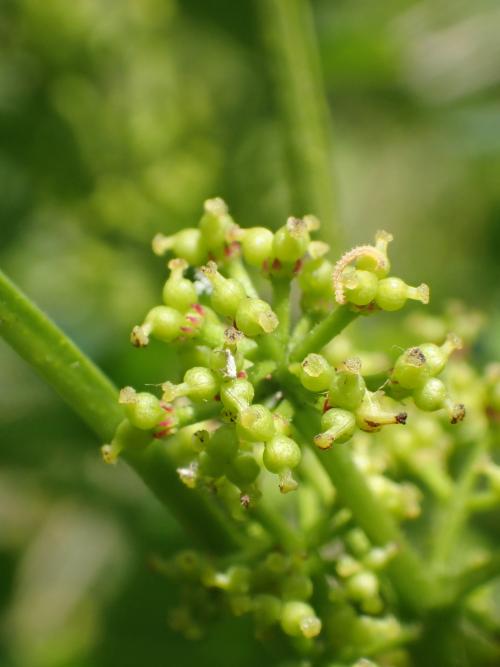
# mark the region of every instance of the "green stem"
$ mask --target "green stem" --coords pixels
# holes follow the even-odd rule
[[[290,361],[301,361],[311,352],[317,352],[344,329],[345,327],[357,318],[358,313],[345,306],[340,306],[335,309],[310,331],[303,339],[294,346],[290,354]]]
[[[287,165],[290,171],[290,191],[292,207],[300,215],[313,212],[323,221],[326,234],[332,246],[338,245],[338,232],[335,226],[335,202],[333,193],[332,148],[329,111],[323,84],[312,14],[307,0],[259,0],[263,35],[270,54],[274,88],[277,92],[277,100],[283,125],[287,154]]]
[[[474,482],[477,474],[477,465],[488,447],[488,442],[483,438],[469,445],[469,451],[462,468],[460,476],[450,497],[450,501],[439,517],[435,533],[432,561],[434,568],[439,572],[446,572],[448,565],[448,561],[457,538],[469,516],[469,500]]]
[[[349,508],[359,525],[375,545],[382,546],[394,543],[398,548],[398,552],[387,567],[387,572],[402,602],[408,609],[418,613],[433,604],[435,598],[433,589],[422,564],[406,540],[395,521],[384,506],[373,493],[367,483],[365,477],[355,464],[352,458],[349,444],[340,444],[325,452],[313,450],[325,469],[338,492],[344,505]],[[295,421],[298,428],[310,443],[314,433],[319,431],[319,416],[311,410],[306,408],[297,412]]]
[[[278,327],[271,335],[278,344],[277,347],[280,353],[280,358],[283,362],[286,357],[290,334],[290,280],[281,278],[272,278],[273,298],[273,309],[277,316],[279,321]]]
[[[471,567],[450,581],[446,587],[452,592],[450,596],[451,598],[450,602],[453,604],[462,599],[477,588],[486,584],[500,576],[500,554],[495,554],[485,561],[477,565]]]
[[[0,335],[51,385],[102,441],[110,441],[123,417],[122,409],[118,403],[118,392],[112,383],[74,343],[0,271]],[[235,546],[235,539],[226,519],[220,516],[207,498],[200,502],[200,494],[192,496],[180,481],[174,466],[161,443],[155,441],[141,453],[128,453],[124,456],[152,490],[190,532],[211,549],[221,550]]]

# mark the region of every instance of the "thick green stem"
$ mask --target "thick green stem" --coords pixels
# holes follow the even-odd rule
[[[274,87],[284,131],[288,167],[290,171],[290,193],[292,206],[297,215],[315,213],[324,224],[325,233],[334,248],[338,244],[338,230],[335,225],[335,206],[332,169],[332,145],[328,106],[322,80],[319,56],[311,11],[307,0],[259,0],[263,34],[269,50]]]
[[[122,409],[118,403],[118,392],[110,381],[76,345],[0,271],[0,335],[51,385],[102,441],[110,441],[123,417]],[[161,442],[154,442],[141,453],[128,453],[124,456],[151,489],[201,544],[219,551],[235,546],[235,539],[226,519],[219,515],[209,498],[201,498],[200,494],[191,495],[190,491],[180,482],[174,466]]]
[[[421,613],[425,608],[433,605],[435,597],[430,581],[419,558],[413,551],[395,521],[384,506],[376,497],[369,487],[364,476],[352,459],[349,444],[340,444],[325,452],[314,450],[318,459],[324,467],[339,494],[344,505],[350,509],[359,526],[363,529],[373,544],[381,546],[394,543],[399,550],[389,565],[387,571],[402,603],[411,611]],[[319,419],[317,414],[306,408],[296,413],[295,423],[308,441],[312,441],[312,436],[319,431]]]
[[[290,361],[301,361],[311,352],[317,352],[344,329],[346,326],[356,319],[358,313],[345,306],[340,306],[335,309],[318,324],[299,342],[295,346],[291,351],[290,356]]]

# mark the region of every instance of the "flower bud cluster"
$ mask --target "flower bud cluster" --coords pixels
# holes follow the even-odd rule
[[[446,363],[461,344],[457,336],[429,338],[430,342],[407,348],[390,367],[391,350],[360,349],[350,337],[331,327],[337,315],[349,321],[359,314],[400,310],[409,299],[428,303],[428,286],[411,287],[391,273],[387,249],[392,235],[378,231],[374,244],[356,247],[335,263],[328,259],[328,245],[312,238],[320,223],[312,216],[291,217],[276,232],[257,226],[244,229],[234,222],[225,203],[219,198],[207,200],[198,227],[153,239],[154,253],[168,256],[168,274],[159,302],[132,331],[131,342],[140,349],[157,340],[175,350],[181,369],[176,377],[165,378],[155,393],[126,387],[118,395],[125,416],[111,443],[101,449],[106,462],[115,462],[121,451],[146,448],[153,439],[175,467],[185,486],[207,491],[230,524],[255,541],[254,548],[219,562],[201,553],[187,552],[157,566],[184,586],[180,605],[171,612],[170,624],[190,639],[201,638],[207,620],[222,606],[236,615],[253,614],[259,637],[280,631],[305,653],[329,647],[323,657],[342,660],[347,646],[354,661],[366,654],[377,655],[374,646],[398,647],[406,631],[391,613],[384,569],[398,549],[390,544],[375,547],[357,526],[343,498],[335,493],[325,462],[338,445],[349,450],[370,491],[398,523],[419,516],[423,494],[415,481],[441,499],[448,498],[453,486],[447,463],[455,444],[453,429],[431,413],[444,409],[450,422],[459,423],[465,414],[464,406],[451,400],[450,395],[469,396],[466,375],[457,362]],[[500,409],[498,372],[490,370],[480,401],[472,391],[473,428],[477,430]],[[286,549],[288,530],[298,528],[305,546]],[[283,544],[271,534],[275,525],[287,519]],[[293,283],[298,286],[301,317],[295,311]],[[261,518],[278,514],[276,523]]]

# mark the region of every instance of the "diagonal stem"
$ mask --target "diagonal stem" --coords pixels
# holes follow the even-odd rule
[[[39,309],[0,271],[0,334],[61,396],[77,413],[101,441],[110,441],[123,417],[122,409],[118,403],[118,392],[112,383],[86,355]],[[215,551],[223,551],[236,546],[235,536],[226,518],[220,515],[211,499],[185,487],[179,479],[164,443],[155,441],[140,453],[126,453],[125,458],[138,473],[147,485],[201,544]]]

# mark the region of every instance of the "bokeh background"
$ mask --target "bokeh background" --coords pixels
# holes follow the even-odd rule
[[[158,231],[168,232],[197,223],[204,198],[221,195],[240,224],[280,226],[295,209],[272,70],[257,0],[2,0],[0,4],[0,264],[120,385],[160,381],[168,376],[171,359],[157,347],[137,356],[128,344],[128,331],[157,300],[165,264],[150,254],[150,238]],[[405,0],[314,0],[312,7],[331,124],[334,171],[330,182],[344,245],[368,241],[378,227],[394,232],[393,264],[409,282],[426,280],[432,287],[432,309],[438,313],[448,297],[459,297],[487,314],[490,323],[480,342],[480,356],[500,359],[500,77],[500,7],[497,0],[435,0],[428,2]],[[0,664],[11,667],[104,667],[273,664],[274,658],[252,641],[252,629],[246,621],[216,623],[203,643],[187,643],[167,629],[166,618],[174,593],[146,564],[151,553],[168,554],[186,542],[177,525],[123,465],[110,470],[101,463],[95,438],[5,345],[0,347]],[[338,237],[329,220],[322,231],[325,239]],[[397,331],[398,318],[392,317],[388,325]]]

